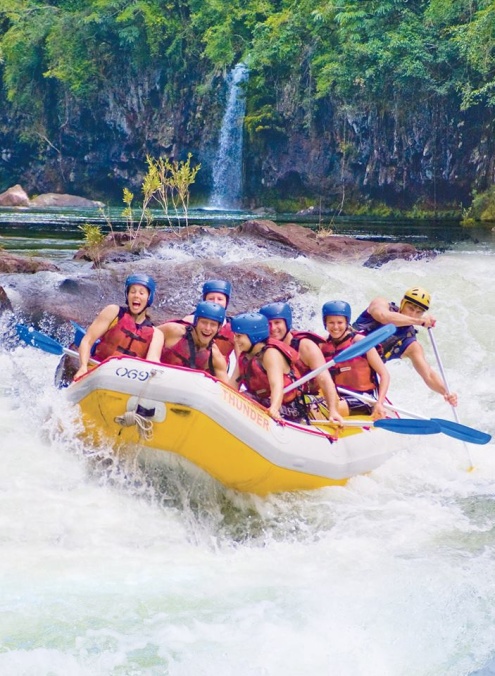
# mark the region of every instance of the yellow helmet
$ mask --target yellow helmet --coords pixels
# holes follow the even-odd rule
[[[409,302],[419,307],[425,311],[429,310],[431,300],[431,296],[429,292],[424,289],[420,287],[414,287],[407,290],[404,295],[400,307],[401,313],[406,302]]]

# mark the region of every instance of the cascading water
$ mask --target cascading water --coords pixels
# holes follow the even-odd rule
[[[222,121],[217,154],[213,168],[213,179],[214,189],[210,202],[211,206],[225,209],[239,207],[242,195],[242,161],[243,139],[243,123],[245,111],[245,98],[243,84],[248,79],[249,73],[246,64],[240,63],[230,72],[227,78],[228,86],[227,105]]]

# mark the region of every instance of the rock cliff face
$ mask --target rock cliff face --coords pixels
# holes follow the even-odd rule
[[[472,189],[483,191],[495,182],[495,140],[492,133],[494,115],[482,107],[461,112],[457,101],[418,102],[417,109],[398,110],[393,114],[384,114],[377,110],[361,110],[335,107],[328,101],[315,111],[310,129],[298,111],[288,118],[282,103],[279,110],[280,119],[285,120],[285,132],[279,132],[274,139],[267,139],[261,146],[247,148],[246,169],[249,196],[253,196],[261,189],[274,189],[283,194],[296,196],[311,194],[323,197],[351,197],[357,201],[365,199],[378,199],[391,206],[409,207],[417,202],[433,207],[470,203]]]
[[[396,115],[383,115],[374,110],[353,110],[336,107],[329,98],[316,103],[309,125],[299,108],[282,96],[275,107],[280,123],[278,130],[245,135],[244,172],[244,202],[252,207],[262,204],[269,196],[292,197],[311,195],[335,202],[343,196],[361,200],[377,198],[393,206],[406,207],[419,201],[438,207],[468,202],[472,189],[483,190],[495,181],[495,138],[491,132],[493,121],[487,108],[460,112],[458,102],[446,101],[419,102],[416,110],[398,110]],[[202,165],[192,192],[205,201],[212,189],[211,175],[225,101],[226,87],[222,76],[214,79],[198,93],[197,83],[186,83],[173,104],[160,83],[159,73],[147,73],[138,82],[110,83],[107,90],[100,93],[100,109],[86,109],[65,94],[54,100],[53,114],[36,141],[26,142],[13,105],[0,100],[0,192],[19,182],[30,193],[56,192],[78,194],[97,199],[120,201],[122,188],[128,186],[137,196],[146,167],[146,155],[185,158],[190,151],[194,162]]]

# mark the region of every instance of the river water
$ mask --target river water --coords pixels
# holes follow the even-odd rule
[[[110,675],[231,676],[403,676],[495,674],[495,445],[469,446],[443,435],[400,439],[398,454],[370,475],[355,478],[344,487],[261,498],[226,491],[207,477],[191,477],[179,470],[162,477],[142,476],[137,469],[112,462],[108,447],[87,448],[77,439],[78,415],[50,385],[57,358],[31,348],[9,351],[0,347],[0,433],[1,437],[0,510],[0,673],[18,676],[103,676]],[[398,300],[405,288],[418,284],[432,290],[437,342],[452,389],[459,393],[459,418],[465,424],[495,434],[495,241],[489,232],[482,240],[458,240],[433,260],[396,261],[374,270],[348,263],[327,264],[300,258],[263,261],[291,273],[311,290],[293,300],[294,313],[302,327],[319,331],[321,303],[339,297],[350,301],[356,316],[377,293]],[[391,364],[391,398],[397,406],[425,415],[452,418],[449,406],[426,388],[407,363]],[[68,251],[52,232],[39,247],[70,266]],[[419,336],[430,360],[435,362],[427,335]],[[233,256],[256,259],[253,250],[237,251]],[[0,284],[8,290],[9,276],[0,274]]]

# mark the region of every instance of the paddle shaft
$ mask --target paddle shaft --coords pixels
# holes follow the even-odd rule
[[[76,358],[79,359],[79,353],[76,351],[64,347],[63,349],[63,353]],[[93,358],[89,358],[88,363],[95,365],[97,365],[101,363]]]
[[[373,396],[348,390],[342,387],[337,387],[338,392],[352,396],[366,403],[375,404],[376,400]],[[430,420],[425,417],[400,408],[384,402],[383,407],[388,410],[405,415],[412,418],[426,420]]]
[[[428,332],[439,370],[443,381],[446,392],[450,395],[450,390],[447,381],[446,375],[444,370],[443,365],[433,333],[432,327],[428,327]],[[473,469],[473,464],[469,450],[466,443],[463,441],[464,448],[467,455],[468,461],[470,465],[469,469]],[[458,424],[460,423],[456,408],[456,407],[450,404],[453,415],[455,420]]]
[[[446,390],[447,394],[450,394],[450,389],[448,385],[446,376],[437,346],[436,341],[434,337],[432,328],[428,327],[428,332],[433,349],[439,370]],[[459,420],[456,408],[452,404],[451,407],[455,419],[459,424]]]
[[[441,432],[441,428],[435,421],[429,420],[408,419],[396,418],[387,418],[376,420],[347,420],[343,423],[345,427],[353,427],[368,428],[373,427],[386,430],[394,433],[410,435],[423,435],[436,434]],[[310,423],[316,425],[323,424],[332,424],[332,421],[322,421],[314,420]]]
[[[371,427],[374,425],[374,421],[370,420],[361,420],[344,420],[342,424],[343,427]],[[339,427],[340,425],[330,420],[310,420],[310,425],[321,426],[330,426]]]
[[[480,444],[487,444],[491,439],[491,435],[461,424],[457,422],[435,418],[431,419],[405,410],[387,403],[383,405],[385,409],[397,412],[412,418],[427,421],[433,421],[439,425],[442,433],[465,442]],[[374,398],[368,395],[355,392],[341,387],[337,387],[338,392],[350,395],[366,403],[372,404],[377,402]]]
[[[394,333],[397,327],[392,324],[387,324],[374,331],[361,340],[355,343],[341,352],[332,359],[313,370],[283,389],[284,394],[288,393],[310,380],[316,377],[321,373],[338,363],[352,359],[363,354],[371,349]]]
[[[363,420],[358,419],[354,420],[344,420],[342,424],[343,427],[355,427],[360,428],[367,427],[371,427],[375,426],[376,421],[370,420]],[[310,424],[318,426],[319,425],[339,427],[340,425],[330,420],[310,420]],[[386,429],[386,425],[382,426]],[[380,424],[377,426],[380,427]]]

